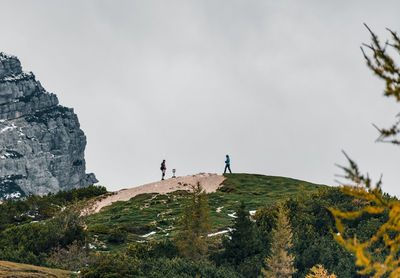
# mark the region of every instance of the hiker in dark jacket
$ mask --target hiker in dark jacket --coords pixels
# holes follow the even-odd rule
[[[162,171],[162,179],[160,180],[164,180],[166,170],[166,166],[165,161],[164,159],[161,164],[160,170]]]
[[[225,166],[224,173],[225,175],[227,168],[231,174],[232,172],[230,168],[230,159],[229,155],[226,155]]]

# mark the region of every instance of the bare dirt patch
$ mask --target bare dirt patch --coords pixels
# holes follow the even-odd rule
[[[199,181],[203,189],[208,193],[215,192],[221,185],[225,178],[224,176],[215,174],[204,173],[200,173],[200,174],[174,178],[169,179],[139,186],[128,189],[124,189],[113,193],[100,200],[98,200],[93,204],[92,208],[89,213],[97,213],[103,208],[110,205],[115,202],[120,201],[127,201],[139,194],[148,193],[155,193],[164,194],[175,191],[180,190],[185,190],[190,191],[192,185],[196,185]]]

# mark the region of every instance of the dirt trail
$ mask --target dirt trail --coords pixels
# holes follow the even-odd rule
[[[100,211],[104,207],[108,206],[117,201],[127,201],[133,197],[140,194],[147,193],[158,193],[163,194],[174,191],[179,190],[190,190],[190,185],[196,185],[198,181],[207,193],[214,192],[219,188],[221,184],[225,179],[225,177],[221,175],[204,173],[199,174],[167,179],[167,180],[151,183],[128,189],[124,189],[119,191],[114,192],[114,194],[108,196],[94,203],[92,209],[90,213],[96,213]]]

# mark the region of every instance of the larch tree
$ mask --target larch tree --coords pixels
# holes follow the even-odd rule
[[[309,274],[304,277],[307,278],[336,278],[336,275],[334,274],[330,274],[329,276],[328,272],[322,265],[318,264],[310,269],[312,273]]]
[[[291,229],[290,223],[288,217],[288,211],[281,202],[278,206],[277,220],[276,227],[272,231],[272,242],[270,251],[270,255],[264,260],[266,267],[266,269],[262,269],[262,272],[266,278],[291,278],[296,271],[294,267],[294,256],[289,253],[290,249],[292,246],[292,239],[293,235]]]
[[[356,264],[362,268],[359,274],[369,275],[374,278],[385,277],[395,278],[400,276],[400,203],[397,199],[389,198],[382,193],[381,186],[381,179],[374,183],[369,176],[361,173],[356,163],[345,154],[349,164],[347,167],[339,166],[345,173],[341,176],[350,181],[343,186],[343,191],[352,196],[359,199],[365,200],[366,206],[359,211],[345,212],[337,210],[331,208],[330,210],[334,216],[338,233],[334,234],[335,239],[343,246],[356,256]],[[386,84],[384,92],[385,96],[394,98],[398,102],[400,102],[400,68],[391,55],[395,54],[400,58],[400,37],[393,31],[388,29],[391,35],[392,40],[382,44],[374,33],[365,25],[371,35],[371,44],[363,44],[362,51],[368,67],[380,78],[384,80]],[[381,214],[388,213],[388,220],[368,239],[360,240],[357,235],[349,236],[346,231],[346,224],[350,221],[359,219],[365,214]],[[390,127],[384,129],[376,127],[379,133],[378,142],[385,142],[399,145],[400,125],[400,121],[398,121]],[[378,258],[384,254],[384,259]]]
[[[192,186],[192,190],[188,201],[184,209],[180,225],[180,231],[176,237],[176,241],[180,254],[184,257],[197,261],[203,257],[207,250],[207,234],[209,231],[211,226],[209,218],[209,212],[208,199],[199,182],[196,186]]]
[[[400,68],[393,57],[392,59],[391,53],[395,53],[398,55],[397,59],[400,59],[400,36],[395,32],[389,29],[387,29],[390,33],[393,41],[386,41],[386,43],[382,45],[379,40],[376,34],[370,30],[370,28],[365,24],[365,26],[371,34],[371,44],[363,44],[364,48],[361,47],[362,52],[366,61],[367,66],[381,79],[384,80],[385,84],[384,96],[394,98],[396,102],[400,102]],[[400,118],[390,128],[380,128],[375,125],[380,134],[376,141],[381,142],[391,143],[396,145],[400,145],[400,140],[398,136],[400,133]],[[368,56],[366,50],[370,50],[373,56]],[[399,113],[396,117],[400,117]]]

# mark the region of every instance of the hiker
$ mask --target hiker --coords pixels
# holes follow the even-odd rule
[[[231,174],[232,172],[230,168],[230,159],[229,155],[226,155],[225,166],[224,173],[225,175],[227,168]]]
[[[162,179],[160,180],[164,180],[166,170],[166,166],[165,161],[164,159],[161,164],[160,170],[162,171]]]

